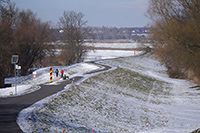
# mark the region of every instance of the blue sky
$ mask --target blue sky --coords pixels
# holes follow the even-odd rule
[[[87,26],[99,26],[120,27],[139,27],[146,26],[150,21],[145,15],[146,11],[148,7],[148,1],[150,0],[11,0],[11,2],[15,2],[17,7],[21,9],[29,9],[38,15],[37,16],[37,17],[44,21],[52,21],[55,26],[59,20],[60,19],[58,18],[62,16],[64,11],[70,11],[72,10],[77,12],[81,12],[85,15],[84,20],[88,20]]]

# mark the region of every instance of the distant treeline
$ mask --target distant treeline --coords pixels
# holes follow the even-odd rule
[[[145,27],[138,27],[122,28],[110,27],[106,27],[102,26],[104,27],[85,27],[81,30],[84,32],[87,31],[90,35],[89,37],[88,35],[88,40],[122,40],[133,40],[135,41],[148,40],[149,28]],[[63,34],[62,29],[50,29],[54,32],[54,36],[51,38],[54,38],[55,41],[62,40],[61,38],[62,34]]]

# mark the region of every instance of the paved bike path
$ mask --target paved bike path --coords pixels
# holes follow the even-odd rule
[[[41,85],[41,89],[32,93],[17,97],[5,98],[0,98],[0,133],[18,133],[22,132],[17,123],[16,122],[17,116],[18,118],[18,113],[25,108],[26,108],[37,102],[62,90],[63,90],[66,85],[71,83],[71,81],[69,80],[65,80],[58,85]],[[76,77],[75,80],[75,82],[82,78],[83,77]]]
[[[32,93],[17,97],[7,98],[0,98],[0,133],[19,133],[23,131],[21,130],[16,122],[18,115],[19,112],[25,108],[26,108],[37,102],[62,90],[63,90],[66,85],[71,83],[71,80],[66,80],[57,85],[41,85],[41,89],[38,90]],[[91,63],[103,66],[104,68],[100,70],[92,71],[94,72],[84,73],[86,74],[90,74],[96,72],[100,72],[105,71],[111,68],[110,66],[100,64],[93,61],[92,61],[88,63]],[[75,82],[79,80],[84,77],[75,77]],[[141,56],[142,56],[150,52],[148,51],[139,56]],[[138,57],[138,56],[134,56],[134,57]],[[119,58],[123,58],[125,57],[121,57]],[[111,59],[107,59],[105,60],[109,60]]]

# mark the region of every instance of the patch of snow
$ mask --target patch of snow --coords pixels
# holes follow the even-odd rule
[[[131,48],[129,49],[138,48],[143,48],[148,46],[152,46],[148,43],[146,43],[144,44],[135,42],[133,43],[86,43],[83,45],[88,46],[96,47],[109,48]]]
[[[85,59],[83,60],[86,61],[92,61],[104,59],[112,59],[121,57],[125,57],[134,56],[134,51],[132,50],[92,50],[88,52]],[[135,54],[138,55],[144,52],[142,51],[136,51]]]
[[[52,67],[53,72],[53,76],[52,77],[53,81],[54,82],[50,83],[50,67],[42,68],[36,70],[37,76],[36,78],[33,78],[31,74],[27,76],[17,77],[17,86],[15,89],[15,78],[10,78],[6,79],[6,82],[9,83],[13,84],[13,87],[1,88],[0,91],[0,97],[10,97],[24,95],[35,91],[39,89],[41,84],[55,85],[60,83],[58,82],[62,82],[63,79],[60,76],[56,77],[55,70],[58,69],[60,73],[61,69],[63,69],[65,74],[70,77],[73,77],[77,75],[82,75],[87,72],[100,69],[100,67],[89,63],[80,63],[69,66],[66,66]]]
[[[30,93],[35,91],[41,88],[38,86],[34,86],[34,87],[31,85],[20,85],[15,88],[16,87],[10,87],[2,89],[0,89],[0,97],[12,97],[14,94],[14,96],[18,95],[19,96],[23,94],[26,94],[28,91]]]

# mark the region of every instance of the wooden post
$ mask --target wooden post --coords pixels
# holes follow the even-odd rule
[[[134,48],[134,55],[136,55],[136,50]]]

